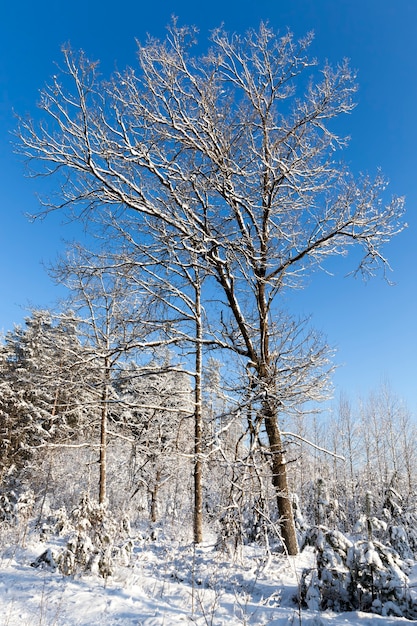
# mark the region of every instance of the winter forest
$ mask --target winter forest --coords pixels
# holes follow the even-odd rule
[[[151,39],[138,47],[137,65],[103,78],[98,63],[66,47],[62,50],[62,68],[43,91],[35,118],[20,118],[16,138],[17,150],[27,158],[32,175],[49,180],[39,217],[55,211],[83,224],[89,245],[73,242],[48,269],[53,280],[66,288],[67,297],[54,310],[32,309],[25,322],[6,333],[0,346],[0,578],[11,566],[25,568],[49,590],[53,585],[98,584],[100,590],[128,589],[152,606],[115,619],[109,614],[71,621],[64,607],[38,601],[38,613],[19,613],[6,600],[3,624],[11,624],[208,624],[323,624],[347,611],[357,621],[366,613],[386,624],[397,618],[417,619],[413,580],[417,546],[417,427],[413,416],[387,383],[362,398],[332,397],[333,349],[309,322],[286,311],[284,293],[304,286],[313,272],[327,271],[337,256],[346,256],[350,271],[378,281],[388,265],[383,246],[403,229],[404,199],[389,196],[385,179],[354,175],[342,160],[347,140],[340,120],[355,107],[356,78],[346,61],[334,68],[309,57],[310,35],[301,40],[277,34],[266,25],[240,36],[217,29],[202,54],[196,31],[173,22],[164,41]],[[182,614],[172,598],[179,593]]]

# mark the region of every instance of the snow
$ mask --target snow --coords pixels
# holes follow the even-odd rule
[[[305,626],[339,626],[359,623],[363,626],[397,625],[408,621],[403,618],[354,612],[336,614],[330,611],[304,610],[300,612],[294,600],[302,570],[314,566],[314,551],[309,547],[296,557],[289,558],[282,555],[271,555],[267,558],[262,550],[247,546],[232,559],[215,549],[213,541],[198,547],[165,539],[154,541],[140,539],[136,543],[130,565],[117,568],[115,574],[106,581],[95,575],[64,577],[59,571],[47,566],[35,568],[30,565],[46,550],[45,544],[28,536],[25,547],[17,546],[2,549],[0,557],[0,624],[5,626],[183,626],[190,623],[199,626],[284,626],[301,624]]]

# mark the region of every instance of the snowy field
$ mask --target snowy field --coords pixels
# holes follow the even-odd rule
[[[295,600],[301,571],[315,563],[312,550],[308,549],[295,559],[274,555],[267,559],[254,549],[248,548],[233,558],[214,549],[214,545],[208,543],[194,550],[192,546],[165,541],[141,541],[136,544],[129,566],[119,567],[114,575],[105,582],[101,577],[90,575],[67,577],[49,567],[35,568],[30,565],[45,549],[45,544],[27,538],[25,547],[2,549],[0,565],[0,626],[174,626],[188,624],[203,626],[282,626],[290,624],[302,624],[308,626],[359,624],[385,625],[409,623],[406,619],[354,612],[336,614],[331,612],[299,611]]]

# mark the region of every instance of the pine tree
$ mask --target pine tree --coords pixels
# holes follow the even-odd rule
[[[76,324],[65,314],[54,319],[49,311],[34,311],[26,318],[24,328],[18,327],[6,334],[4,344],[0,349],[0,444],[1,448],[0,463],[0,478],[3,488],[31,473],[31,461],[48,446],[68,441],[81,434],[88,424],[89,385],[95,374],[86,366],[84,348],[78,338]]]

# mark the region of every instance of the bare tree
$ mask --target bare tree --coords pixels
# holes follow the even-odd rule
[[[99,449],[99,503],[103,504],[106,500],[107,449],[109,430],[109,417],[114,399],[113,381],[115,370],[120,362],[139,349],[150,346],[151,342],[149,338],[153,330],[144,321],[148,315],[146,299],[130,289],[128,283],[115,272],[109,259],[104,255],[92,252],[74,244],[51,272],[57,280],[69,288],[71,293],[71,305],[78,314],[79,333],[83,338],[87,359],[95,366],[98,376],[96,383],[96,405],[99,409],[100,416],[99,421],[100,442]]]
[[[378,389],[359,402],[359,410],[361,422],[361,436],[364,442],[364,454],[366,461],[366,478],[368,482],[367,489],[370,485],[374,493],[384,493],[389,486],[394,483],[401,486],[402,493],[408,495],[415,490],[411,476],[415,473],[411,470],[415,462],[414,447],[415,427],[410,418],[408,409],[398,396],[394,394],[389,384],[385,381]]]
[[[203,539],[203,403],[202,395],[203,353],[204,344],[209,342],[205,337],[205,328],[202,298],[202,292],[205,273],[198,260],[198,256],[193,249],[169,238],[163,224],[151,226],[155,241],[150,245],[137,240],[118,223],[116,227],[124,242],[129,244],[129,248],[124,250],[124,270],[130,281],[139,286],[159,307],[161,317],[170,330],[171,337],[176,339],[176,344],[183,350],[193,352],[193,361],[190,373],[194,380],[194,503],[193,530],[195,543],[200,543]]]
[[[361,449],[362,439],[358,421],[354,416],[351,403],[345,395],[341,393],[333,417],[328,426],[333,453],[342,455],[343,461],[335,457],[333,458],[332,479],[335,490],[335,496],[343,505],[349,523],[355,522],[358,516],[358,502],[359,498],[358,485],[360,466],[363,460],[361,456]]]
[[[178,27],[174,21],[165,41],[150,40],[138,48],[138,68],[115,74],[110,81],[100,81],[97,64],[64,48],[64,71],[44,90],[40,105],[47,119],[38,126],[23,120],[19,132],[21,151],[45,166],[42,173],[62,175],[57,200],[48,201],[46,209],[71,206],[98,211],[105,205],[120,215],[120,207],[137,213],[138,228],[146,215],[155,218],[196,251],[222,294],[225,336],[231,348],[248,361],[257,390],[263,395],[261,412],[269,443],[283,539],[290,555],[298,551],[288,488],[286,467],[278,416],[285,402],[278,388],[273,322],[277,297],[285,288],[299,285],[306,275],[335,255],[345,254],[353,244],[362,250],[357,270],[368,276],[387,263],[381,247],[402,228],[403,200],[381,201],[386,182],[382,177],[354,179],[346,167],[336,160],[335,153],[347,143],[336,131],[336,118],[354,109],[355,77],[345,62],[335,68],[326,65],[314,75],[315,62],[307,56],[311,35],[297,42],[289,33],[279,38],[266,24],[242,37],[217,30],[211,34],[211,47],[204,55],[193,54],[196,29]],[[320,389],[308,389],[307,397],[320,397]]]
[[[133,437],[130,459],[130,476],[131,498],[145,490],[150,500],[149,514],[151,522],[157,522],[161,501],[159,497],[162,490],[165,494],[165,514],[173,507],[172,498],[174,493],[185,490],[188,494],[189,472],[191,468],[193,437],[189,424],[193,414],[193,397],[189,375],[171,362],[173,356],[170,351],[158,350],[148,362],[142,363],[128,362],[119,373],[115,382],[118,391],[119,411],[119,418],[124,431]]]

